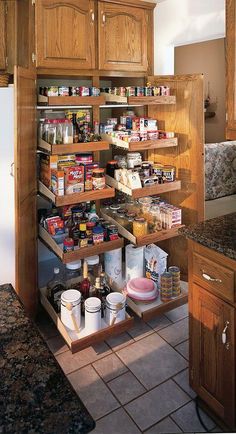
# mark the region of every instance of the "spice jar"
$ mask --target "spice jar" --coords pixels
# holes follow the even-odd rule
[[[71,289],[71,288],[75,289],[79,288],[79,284],[81,279],[81,260],[76,260],[78,261],[73,261],[66,264],[66,270],[65,275],[66,285],[67,289]]]
[[[92,180],[93,190],[100,190],[105,188],[105,178],[104,169],[101,168],[97,168],[93,170],[92,175]]]
[[[101,244],[104,240],[104,231],[103,227],[98,225],[93,228],[93,243],[96,244]]]
[[[101,329],[101,301],[99,298],[95,297],[89,297],[89,298],[85,300],[85,325],[86,333],[89,334],[94,333]]]
[[[148,230],[147,221],[145,218],[135,218],[133,222],[133,235],[136,237],[141,237],[147,234]]]

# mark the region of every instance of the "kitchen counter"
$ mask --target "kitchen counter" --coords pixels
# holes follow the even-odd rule
[[[186,227],[180,229],[179,233],[196,242],[204,246],[214,250],[232,259],[236,260],[236,213],[232,213],[224,216],[219,217]]]
[[[36,327],[26,315],[20,302],[11,285],[0,285],[0,366],[1,370],[0,393],[0,433],[21,434],[46,434],[88,433],[95,427],[94,421],[78,397],[40,335]]]

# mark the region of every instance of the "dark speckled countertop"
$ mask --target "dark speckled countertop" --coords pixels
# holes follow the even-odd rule
[[[179,233],[194,241],[218,252],[232,259],[236,260],[236,213],[232,213],[226,215],[205,221],[197,224],[182,228],[179,231]]]
[[[26,316],[23,308],[14,291],[10,285],[0,285],[0,367],[1,371],[0,384],[0,434],[75,434],[90,432],[94,427],[94,421],[78,397],[40,335],[36,327]]]

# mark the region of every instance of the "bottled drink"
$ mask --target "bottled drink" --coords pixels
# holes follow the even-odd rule
[[[61,295],[63,291],[65,291],[66,287],[62,274],[59,268],[55,267],[54,270],[54,274],[52,279],[48,282],[47,287],[47,295],[49,300],[56,312],[60,312],[61,299]]]
[[[83,268],[83,279],[80,285],[80,291],[84,300],[88,298],[89,296],[90,285],[90,281],[88,277],[88,265],[86,261],[84,261]]]

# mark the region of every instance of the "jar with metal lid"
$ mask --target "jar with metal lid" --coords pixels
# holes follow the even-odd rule
[[[76,331],[78,332],[81,325],[81,293],[77,290],[73,289],[69,289],[71,290],[64,291],[61,295],[61,320],[64,325],[71,331]]]
[[[85,258],[86,263],[87,261],[88,269],[88,277],[92,285],[93,283],[94,285],[95,279],[99,274],[101,269],[101,266],[99,262],[99,255],[95,255],[90,257]]]
[[[82,247],[86,247],[88,244],[88,240],[86,230],[87,221],[85,219],[84,221],[80,221],[79,226],[79,245],[82,249]]]
[[[109,176],[114,178],[115,169],[116,170],[118,169],[118,165],[116,160],[110,160],[112,161],[108,161],[106,167],[106,172],[108,176],[109,174]]]
[[[127,153],[127,168],[129,169],[133,169],[137,166],[141,166],[142,161],[142,157],[140,153],[138,152],[134,152],[132,153]]]
[[[139,210],[140,216],[144,218],[145,218],[149,223],[151,219],[150,214],[150,209],[152,202],[152,198],[150,197],[144,197],[139,199],[139,204],[141,205],[141,209]]]
[[[99,298],[95,297],[89,297],[89,298],[85,300],[85,324],[86,334],[89,334],[94,333],[100,330],[101,328],[101,301]]]
[[[168,165],[170,166],[164,165],[163,168],[162,173],[163,171],[163,177],[166,182],[173,182],[175,180],[175,176],[176,170],[174,166]]]
[[[120,205],[112,204],[114,205],[110,205],[110,208],[111,214],[114,218],[115,216],[116,215],[118,210],[120,209]]]
[[[116,219],[117,223],[119,223],[121,226],[126,227],[127,227],[128,221],[126,217],[126,212],[129,210],[125,209],[122,208],[117,211]]]
[[[115,225],[109,225],[107,228],[107,233],[108,241],[110,241],[115,240],[119,238],[118,233],[118,227]]]
[[[79,289],[79,286],[81,278],[82,273],[81,272],[81,260],[76,260],[78,261],[73,261],[66,264],[65,276],[66,284],[67,289],[71,289],[71,288],[75,289]]]
[[[105,317],[106,323],[110,326],[114,324],[116,324],[124,320],[126,315],[125,309],[126,303],[126,297],[122,294],[118,292],[113,292],[106,296],[106,304]]]
[[[147,162],[143,162],[142,165],[142,175],[145,177],[149,177],[150,175],[150,164]]]
[[[152,205],[150,209],[150,218],[149,229],[153,232],[161,231],[162,229],[161,215],[160,208],[158,205]]]
[[[133,222],[133,235],[136,237],[141,237],[147,235],[148,231],[148,227],[147,220],[144,218],[135,218]]]
[[[93,170],[92,175],[92,180],[93,190],[100,190],[105,188],[105,178],[104,169],[102,168],[97,168]]]

